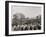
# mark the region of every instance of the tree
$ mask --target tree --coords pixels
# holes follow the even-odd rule
[[[21,13],[17,13],[13,15],[14,19],[13,17],[12,24],[16,24],[15,25],[17,24],[22,25],[23,24],[25,20],[25,16]]]

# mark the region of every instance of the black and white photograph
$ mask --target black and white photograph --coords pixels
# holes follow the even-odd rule
[[[45,31],[44,31],[44,26],[46,25],[44,24],[44,18],[45,18],[44,13],[46,13],[44,12],[44,3],[33,3],[33,2],[14,2],[14,1],[13,2],[8,2],[6,4],[7,5],[7,9],[6,12],[8,12],[8,13],[6,17],[8,18],[6,22],[8,21],[8,25],[7,25],[8,28],[7,29],[9,30],[5,32],[8,32],[8,34],[6,33],[7,35],[11,35],[14,34],[15,35],[15,34],[35,34],[36,33],[37,34],[37,33],[40,34],[40,33],[44,33]],[[7,17],[8,16],[8,17]],[[9,20],[8,20],[9,19]]]
[[[11,20],[12,24],[11,22],[12,30],[13,31],[18,31],[31,30],[41,30],[41,7],[31,6],[20,6],[12,5],[11,8],[11,18],[12,22]]]

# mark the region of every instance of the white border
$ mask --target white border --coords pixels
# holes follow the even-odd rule
[[[44,30],[44,23],[43,23],[44,21],[43,18],[44,20],[43,16],[44,18],[43,13],[43,8],[44,10],[43,5],[37,4],[26,4],[22,3],[24,4],[18,3],[9,3],[9,35],[12,34],[21,34],[32,33],[42,33]],[[41,20],[42,25],[40,26],[42,26],[41,29],[42,30],[36,30],[32,31],[34,30],[24,31],[11,31],[11,5],[23,6],[35,6],[42,7],[41,10],[42,19]]]

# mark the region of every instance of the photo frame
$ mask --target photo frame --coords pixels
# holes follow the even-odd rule
[[[28,2],[16,1],[5,1],[5,35],[8,36],[13,36],[24,35],[28,35],[41,34],[45,34],[45,3],[32,2]]]

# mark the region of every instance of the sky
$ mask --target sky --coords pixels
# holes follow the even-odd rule
[[[20,6],[12,5],[11,8],[12,6],[11,11],[12,16],[17,13],[21,13],[25,15],[25,17],[29,17],[30,18],[35,17],[41,14],[41,7],[35,6]]]

